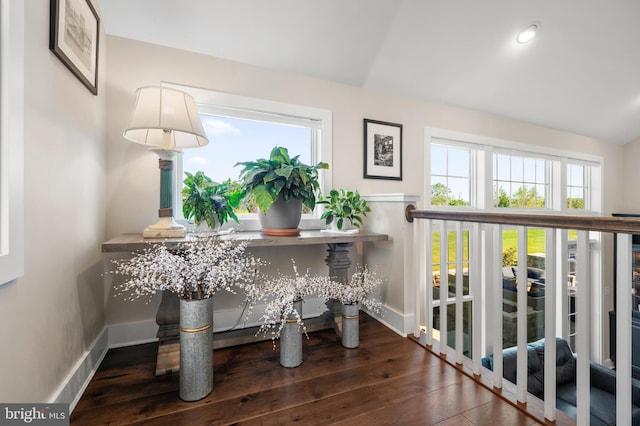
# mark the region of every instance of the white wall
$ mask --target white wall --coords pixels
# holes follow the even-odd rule
[[[105,237],[105,158],[104,129],[106,104],[103,67],[100,68],[99,96],[93,96],[48,48],[49,28],[49,0],[30,0],[25,8],[25,91],[24,130],[25,274],[14,283],[0,287],[0,402],[49,402],[66,392],[59,387],[104,328],[104,307],[100,244]],[[106,39],[102,33],[100,60],[104,64]]]
[[[410,205],[416,207],[420,205],[421,196],[414,194],[388,194],[364,196],[371,210],[364,222],[365,227],[373,232],[383,233],[389,236],[389,241],[367,244],[363,249],[363,262],[368,265],[375,265],[376,273],[384,277],[384,284],[377,294],[385,301],[381,314],[372,314],[400,334],[413,333],[415,323],[414,314],[416,278],[414,264],[414,225],[404,220],[405,208]],[[397,220],[390,220],[390,218],[400,218]]]
[[[638,185],[638,162],[640,159],[640,138],[639,140],[629,143],[624,148],[625,152],[623,165],[625,179],[619,193],[624,194],[620,211],[614,211],[617,213],[640,214],[640,185]]]

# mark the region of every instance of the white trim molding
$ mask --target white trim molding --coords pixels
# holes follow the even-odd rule
[[[22,0],[0,0],[0,285],[13,281],[24,274],[24,149],[24,4]]]
[[[414,313],[407,314],[403,314],[392,308],[384,305],[380,313],[374,313],[368,310],[363,306],[362,310],[377,320],[396,333],[404,337],[413,332],[414,322]]]
[[[382,193],[384,194],[379,194],[361,195],[367,202],[394,202],[399,203],[417,203],[421,197],[419,194],[401,193]]]
[[[74,409],[95,374],[106,354],[108,349],[108,329],[104,328],[100,334],[74,366],[58,388],[49,399],[49,403],[66,403],[70,404],[69,410],[70,414]]]

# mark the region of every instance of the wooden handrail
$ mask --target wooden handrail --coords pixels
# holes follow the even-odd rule
[[[583,230],[589,231],[632,234],[640,234],[640,219],[624,217],[584,216],[569,215],[514,213],[497,213],[462,211],[418,210],[412,205],[408,205],[405,211],[406,220],[412,223],[414,219],[427,219],[485,223],[518,226]]]

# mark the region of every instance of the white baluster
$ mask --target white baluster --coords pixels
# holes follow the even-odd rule
[[[544,417],[553,422],[556,418],[556,319],[556,265],[557,261],[556,252],[556,230],[548,227],[545,231],[545,301],[544,306],[545,312],[544,317],[545,331],[544,329],[545,343],[544,372],[544,393],[545,397],[544,410]],[[566,279],[559,282],[566,287]],[[561,258],[564,263],[566,263],[566,258]]]
[[[632,344],[631,325],[632,317],[630,308],[632,304],[631,295],[632,284],[630,271],[632,271],[632,238],[630,234],[617,234],[617,264],[616,303],[616,349],[616,424],[623,425],[631,424],[632,420],[631,413],[631,379],[632,375],[631,366],[631,352]]]

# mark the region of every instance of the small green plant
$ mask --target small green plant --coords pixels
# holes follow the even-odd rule
[[[325,204],[326,208],[321,217],[327,225],[331,223],[335,220],[337,229],[342,230],[346,220],[356,227],[359,228],[363,223],[362,219],[367,213],[371,211],[365,200],[361,198],[357,190],[353,191],[345,189],[330,190],[329,196],[325,198],[321,198],[318,204]]]
[[[226,223],[230,218],[237,222],[239,222],[235,211],[246,194],[246,192],[237,181],[235,182],[230,179],[224,182],[220,183],[215,182],[201,171],[194,173],[185,172],[186,177],[184,181],[184,187],[182,192],[183,202],[183,215],[188,220],[193,220],[197,226],[205,221],[209,227],[214,230]]]
[[[502,263],[503,267],[506,266],[517,266],[517,251],[514,247],[510,247],[503,251],[502,259]]]
[[[312,211],[316,205],[316,194],[319,188],[318,175],[318,169],[328,169],[328,164],[321,162],[313,166],[307,165],[299,161],[299,156],[290,157],[287,148],[277,146],[272,149],[269,159],[257,159],[256,161],[238,162],[235,166],[240,165],[244,166],[240,174],[243,186],[254,199],[258,208],[265,214],[281,194],[286,202],[293,198],[298,199]]]

